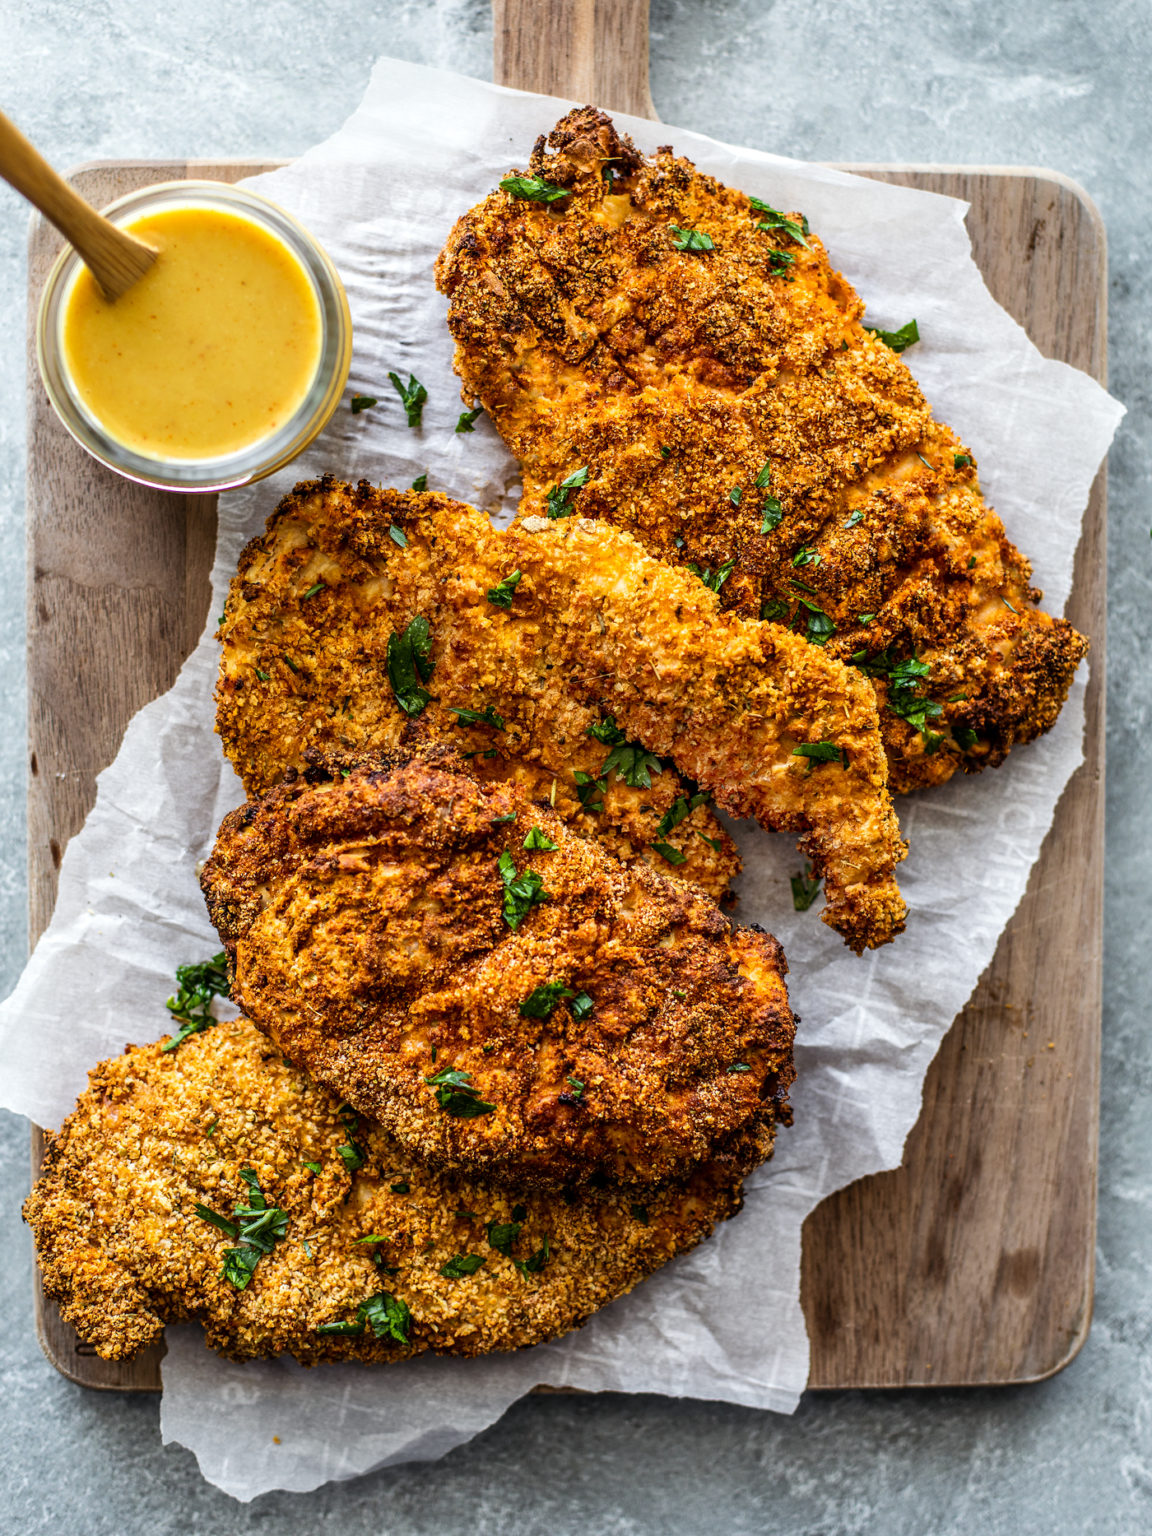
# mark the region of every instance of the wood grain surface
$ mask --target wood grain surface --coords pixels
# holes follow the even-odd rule
[[[1070,1359],[1086,1335],[1092,1303],[1102,930],[1104,572],[1105,490],[1101,475],[1088,510],[1068,616],[1093,638],[1085,764],[1066,791],[1024,898],[969,1006],[958,1018],[928,1076],[923,1110],[899,1169],[856,1183],[819,1206],[804,1228],[803,1298],[812,1340],[813,1387],[1017,1383],[1051,1374]],[[28,517],[29,835],[30,931],[34,941],[51,915],[61,852],[94,801],[96,774],[113,758],[131,714],[170,685],[206,619],[215,502],[134,488],[89,459],[59,426],[42,392],[30,347]],[[1093,209],[1073,185],[1048,172],[869,166],[852,170],[969,199],[974,252],[993,292],[1045,352],[1105,378],[1104,235]],[[38,1293],[37,1331],[49,1359],[76,1382],[109,1389],[158,1389],[158,1351],[121,1365],[98,1360]],[[262,168],[248,164],[110,164],[80,170],[74,182],[98,206],[146,182],[196,175],[232,181]],[[59,241],[52,229],[39,225],[30,247],[30,316]]]

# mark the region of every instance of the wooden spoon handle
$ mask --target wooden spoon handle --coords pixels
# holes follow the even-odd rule
[[[561,96],[607,109],[653,118],[657,117],[649,89],[649,0],[493,0],[494,36],[494,76],[497,83],[515,88]]]
[[[69,240],[91,271],[108,299],[115,300],[148,270],[157,254],[142,242],[116,227],[88,204],[53,169],[4,114],[0,112],[0,175],[30,202]]]

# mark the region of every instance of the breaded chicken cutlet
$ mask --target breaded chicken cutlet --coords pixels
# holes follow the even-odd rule
[[[627,867],[510,784],[482,783],[451,750],[439,746],[422,756],[364,766],[326,782],[284,784],[226,817],[202,878],[208,909],[229,954],[232,1000],[290,1058],[430,1166],[455,1169],[520,1189],[585,1182],[596,1175],[624,1183],[664,1181],[762,1137],[787,1110],[794,1033],[780,945],[764,932],[733,928],[709,899],[639,863]]]
[[[786,624],[868,676],[876,689],[892,790],[907,791],[1000,763],[1013,745],[1030,740],[1053,725],[1087,643],[1066,621],[1039,611],[1028,564],[981,495],[974,456],[949,428],[937,423],[902,357],[863,324],[864,306],[799,213],[784,213],[700,173],[666,146],[647,158],[602,113],[589,106],[569,113],[534,149],[526,175],[515,175],[458,221],[437,265],[466,402],[479,399],[524,470],[523,514],[600,518],[630,530],[653,556],[693,567],[720,592],[724,606]]]
[[[208,1028],[168,1054],[157,1044],[133,1048],[99,1066],[59,1134],[50,1137],[43,1170],[25,1205],[48,1295],[59,1302],[64,1317],[104,1359],[126,1358],[158,1339],[165,1322],[201,1321],[210,1347],[235,1360],[289,1353],[307,1365],[329,1360],[394,1361],[428,1350],[465,1356],[518,1348],[563,1335],[680,1252],[690,1249],[741,1206],[740,1172],[734,1163],[701,1166],[687,1182],[639,1191],[586,1190],[522,1195],[427,1170],[378,1127],[350,1115],[337,1099],[288,1064],[248,1020]],[[766,1138],[745,1146],[745,1171],[768,1151]]]
[[[689,573],[650,558],[628,533],[577,518],[528,521],[499,532],[482,513],[440,495],[352,487],[327,479],[297,486],[242,555],[222,620],[217,729],[249,794],[258,794],[292,770],[307,773],[316,754],[338,767],[401,743],[412,721],[424,737],[461,743],[485,777],[516,776],[528,793],[621,856],[694,873],[708,891],[736,862],[716,823],[703,821],[707,801],[769,829],[793,831],[825,884],[825,919],[857,951],[886,942],[902,928],[906,910],[892,871],[905,852],[887,789],[875,696],[863,676],[780,627],[721,612],[715,596]],[[698,846],[718,856],[700,872]]]

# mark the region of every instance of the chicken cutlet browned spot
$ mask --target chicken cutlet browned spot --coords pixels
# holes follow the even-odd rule
[[[546,799],[563,818],[622,856],[688,874],[713,893],[736,862],[700,797],[772,830],[793,831],[825,884],[825,919],[858,951],[887,941],[902,928],[905,911],[892,871],[905,852],[888,793],[874,692],[860,674],[781,628],[721,612],[716,597],[689,573],[650,558],[629,534],[578,518],[526,521],[502,533],[483,514],[443,496],[346,486],[329,479],[298,485],[242,555],[223,618],[217,725],[226,750],[250,793],[259,793],[293,767],[306,773],[313,753],[342,766],[402,742],[411,717],[424,736],[461,742],[484,776],[516,778],[530,797]],[[428,648],[422,673],[411,651],[427,623]],[[491,594],[516,576],[509,606],[494,604]]]
[[[158,1044],[132,1048],[95,1068],[75,1110],[50,1142],[42,1172],[25,1206],[48,1294],[60,1303],[64,1319],[106,1359],[125,1358],[155,1341],[166,1322],[201,1321],[210,1347],[236,1360],[288,1352],[307,1365],[330,1360],[393,1361],[428,1350],[465,1356],[516,1348],[563,1335],[680,1252],[692,1247],[741,1207],[740,1176],[767,1154],[769,1134],[750,1135],[739,1160],[701,1166],[686,1182],[649,1189],[517,1193],[428,1170],[378,1127],[350,1115],[336,1098],[286,1062],[247,1020],[219,1024],[166,1054]],[[238,1241],[196,1209],[197,1205],[227,1225],[265,1232],[266,1246],[241,1290],[223,1272]]]
[[[329,783],[284,785],[227,816],[202,877],[209,912],[229,952],[233,999],[284,1053],[425,1161],[523,1188],[603,1177],[642,1184],[683,1174],[786,1110],[794,1031],[778,942],[762,932],[734,929],[710,900],[642,865],[625,866],[509,784],[483,784],[446,748],[421,757],[359,768]]]
[[[721,581],[724,606],[789,625],[834,656],[861,667],[875,684],[893,791],[906,791],[1001,763],[1009,749],[1052,726],[1088,643],[1067,622],[1039,611],[1028,565],[981,494],[973,454],[931,411],[903,360],[862,324],[864,306],[799,213],[782,213],[702,174],[666,146],[647,158],[601,112],[589,107],[569,113],[533,151],[529,173],[567,194],[545,204],[498,190],[458,221],[438,264],[465,400],[480,399],[524,470],[524,515],[571,510],[630,529],[649,552]],[[583,488],[557,492],[576,471],[585,477]]]

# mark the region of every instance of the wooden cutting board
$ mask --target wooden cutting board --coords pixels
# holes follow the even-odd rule
[[[812,1343],[811,1387],[830,1388],[1018,1383],[1040,1379],[1068,1364],[1088,1334],[1093,1286],[1100,1044],[1104,794],[1105,480],[1101,472],[1088,509],[1067,616],[1093,639],[1084,763],[1065,792],[1025,895],[969,1005],[958,1017],[928,1075],[923,1108],[899,1169],[858,1182],[819,1205],[804,1227],[802,1296]],[[57,423],[38,380],[32,331],[39,292],[61,241],[39,222],[30,241],[28,479],[29,921],[33,943],[50,918],[62,851],[95,800],[95,775],[113,759],[132,713],[170,686],[206,622],[216,502],[135,488],[90,460]],[[1052,172],[980,168],[851,166],[846,169],[967,199],[974,254],[994,294],[1045,352],[1105,379],[1105,241],[1099,217],[1078,187]],[[520,0],[496,0],[497,77],[511,84],[596,100],[620,110],[648,113],[646,5],[640,0],[579,0],[534,8],[535,28],[519,26]],[[45,1354],[71,1380],[103,1389],[158,1390],[160,1350],[123,1364],[104,1362],[80,1342],[37,1287],[36,1327]],[[231,162],[107,162],[79,169],[70,179],[97,206],[149,182],[190,177],[234,181],[269,167]],[[33,1167],[39,1167],[42,1139],[34,1130]]]

